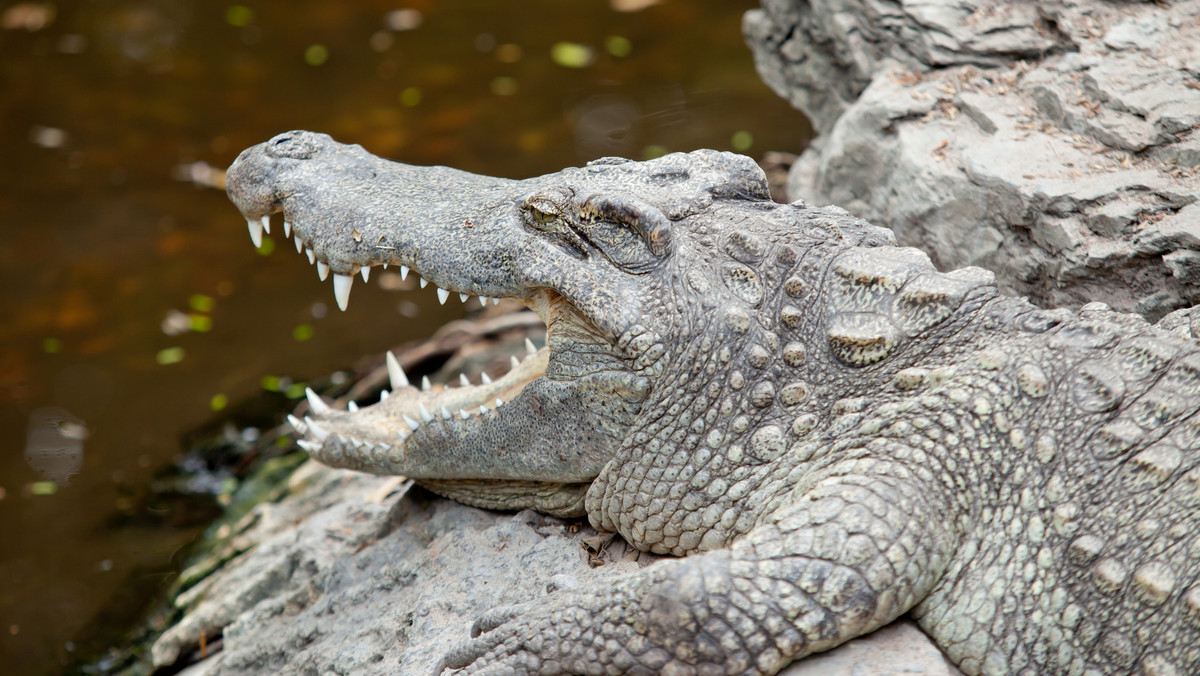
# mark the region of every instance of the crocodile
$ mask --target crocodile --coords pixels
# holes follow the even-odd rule
[[[971,267],[942,273],[919,250],[897,246],[892,233],[837,208],[772,202],[762,173],[748,157],[705,149],[642,161],[608,158],[519,181],[391,162],[321,134],[295,130],[245,150],[228,171],[227,190],[257,240],[281,211],[284,231],[332,283],[343,310],[355,276],[389,264],[435,284],[440,298],[517,299],[539,314],[547,326],[546,344],[500,377],[457,387],[414,386],[390,355],[391,391],[362,410],[340,410],[310,392],[308,417],[291,419],[310,455],[326,465],[412,478],[436,493],[473,505],[583,517],[645,551],[674,555],[597,588],[562,590],[537,603],[496,609],[475,621],[470,638],[444,658],[442,669],[463,674],[773,674],[795,660],[872,631],[907,613],[966,674],[1196,674],[1200,663],[1200,344],[1094,302],[1077,310],[1045,309],[998,292],[991,272]]]

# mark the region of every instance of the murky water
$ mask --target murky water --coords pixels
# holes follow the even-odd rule
[[[168,580],[195,528],[171,507],[145,500],[153,475],[179,458],[182,433],[265,386],[287,388],[408,339],[423,336],[464,311],[456,299],[439,308],[432,291],[410,292],[358,283],[346,314],[337,313],[330,286],[284,242],[255,251],[237,212],[212,185],[240,149],[292,128],[322,130],[386,156],[512,177],[545,173],[601,155],[644,156],[708,146],[759,155],[768,149],[800,150],[809,135],[807,123],[759,83],[739,33],[740,16],[753,2],[648,0],[493,2],[487,0],[223,3],[118,1],[7,4],[0,18],[0,424],[0,663],[7,674],[55,674],[80,654],[101,648],[142,612],[146,599]]]

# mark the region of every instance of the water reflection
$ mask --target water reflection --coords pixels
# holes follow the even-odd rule
[[[47,407],[35,409],[30,415],[24,456],[26,463],[44,479],[48,479],[52,489],[43,481],[41,491],[56,489],[58,485],[67,485],[70,478],[79,472],[83,459],[83,441],[88,437],[88,430],[84,421],[61,408]]]
[[[740,14],[754,2],[631,0],[501,3],[484,0],[365,0],[355,3],[144,1],[76,2],[19,2],[0,11],[0,312],[0,664],[12,674],[55,674],[77,654],[100,650],[137,617],[145,599],[167,581],[196,525],[149,489],[162,469],[182,461],[180,438],[221,412],[240,430],[276,424],[277,417],[236,407],[250,395],[267,391],[280,409],[302,394],[303,383],[403,341],[429,335],[437,326],[474,306],[439,305],[434,294],[388,272],[356,286],[350,313],[335,310],[332,292],[288,241],[267,238],[259,250],[249,246],[244,223],[218,188],[236,152],[291,128],[315,129],[410,163],[452,165],[471,171],[515,178],[541,174],[607,154],[639,158],[700,147],[762,151],[803,147],[807,125],[758,81],[739,34]],[[230,476],[209,476],[187,490],[225,492]]]

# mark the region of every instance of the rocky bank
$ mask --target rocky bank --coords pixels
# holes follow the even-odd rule
[[[943,270],[975,264],[998,273],[1003,290],[1049,306],[1077,306],[1096,299],[1155,320],[1172,310],[1196,304],[1200,293],[1200,2],[1010,1],[764,0],[762,9],[747,13],[743,26],[762,78],[812,119],[819,136],[790,171],[789,194],[817,204],[837,204],[859,216],[894,229],[901,243],[925,249]]]

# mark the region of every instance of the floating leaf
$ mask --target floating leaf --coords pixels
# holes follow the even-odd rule
[[[215,300],[210,296],[202,294],[194,294],[189,297],[189,305],[191,309],[197,312],[211,312],[215,305]]]
[[[254,22],[255,15],[252,9],[243,5],[231,5],[226,9],[225,18],[226,22],[231,25],[239,28],[247,26]]]
[[[749,131],[743,130],[739,130],[734,133],[731,138],[731,146],[735,151],[742,152],[748,151],[753,144],[753,136]]]
[[[614,35],[606,38],[605,47],[609,54],[616,57],[626,57],[630,55],[632,51],[632,43],[626,37]]]
[[[52,481],[40,481],[32,483],[29,491],[34,495],[44,496],[47,495],[52,495],[57,492],[58,486],[56,482]]]
[[[312,44],[305,51],[304,58],[306,63],[311,66],[319,66],[325,63],[328,59],[329,54],[326,46],[319,44]]]
[[[185,355],[185,350],[181,347],[174,347],[161,350],[156,354],[156,360],[159,365],[168,365],[181,362]]]
[[[565,67],[576,68],[582,68],[591,64],[594,60],[594,52],[591,47],[582,44],[569,42],[558,42],[551,47],[551,59],[557,64]]]

